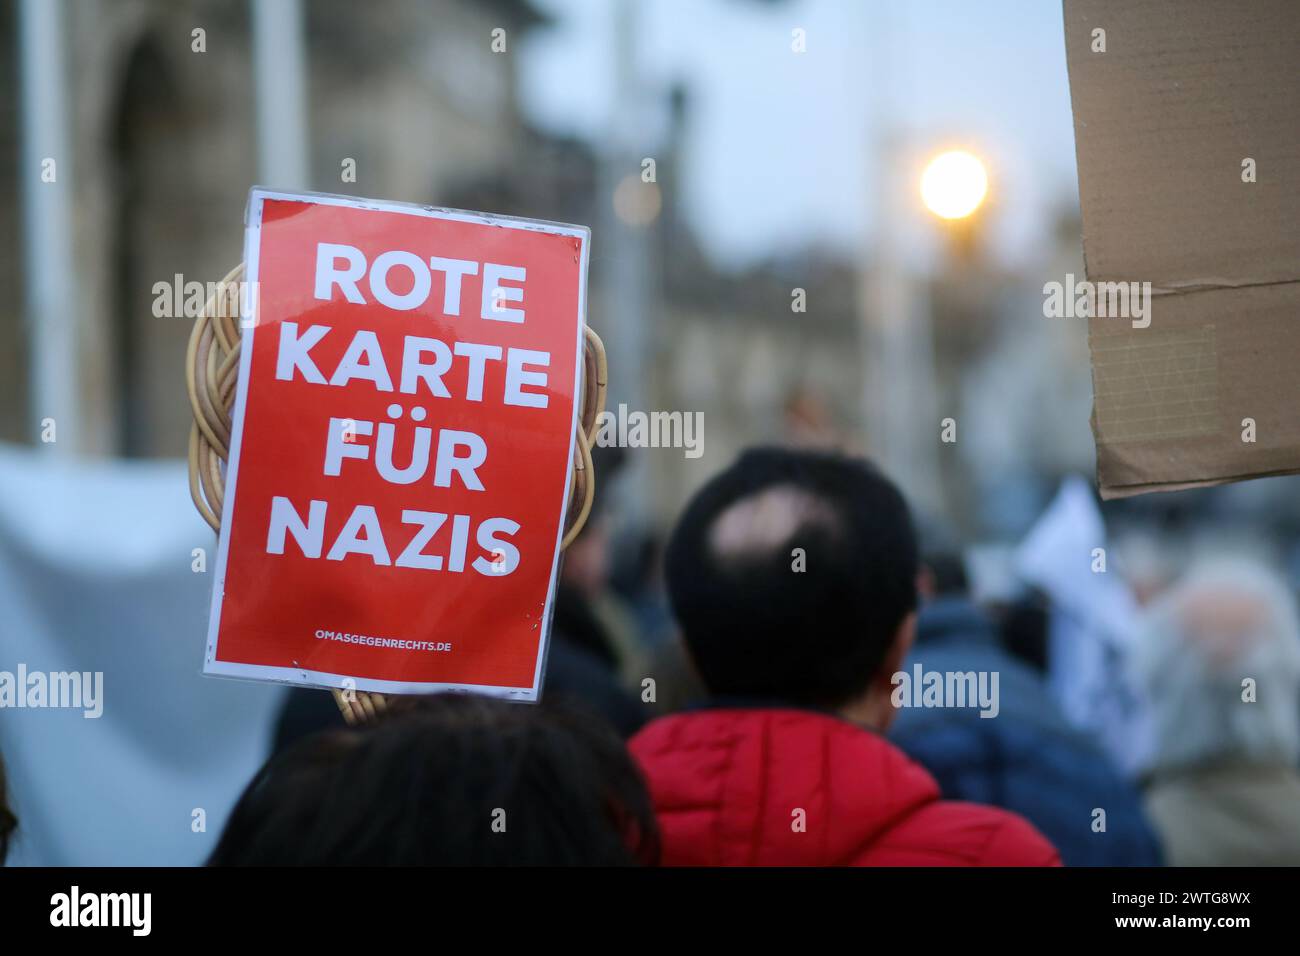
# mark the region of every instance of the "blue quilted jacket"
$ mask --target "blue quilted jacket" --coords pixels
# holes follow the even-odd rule
[[[922,606],[915,645],[904,669],[910,676],[919,662],[924,672],[998,672],[998,715],[981,719],[978,707],[902,707],[889,734],[895,743],[934,776],[946,798],[994,805],[1024,816],[1057,847],[1065,865],[1151,866],[1161,864],[1158,842],[1143,812],[1138,789],[1120,775],[1099,748],[1085,735],[1065,722],[1040,675],[1001,648],[991,622],[965,598],[941,598]]]

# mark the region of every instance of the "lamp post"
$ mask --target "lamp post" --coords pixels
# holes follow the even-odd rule
[[[62,0],[24,0],[19,8],[22,146],[21,177],[23,205],[27,327],[30,338],[29,431],[39,448],[51,453],[68,454],[81,448],[77,318],[78,288],[74,263],[74,173],[70,143],[64,17],[66,7]],[[56,441],[42,441],[47,422],[54,424]]]
[[[925,207],[939,219],[958,256],[966,259],[974,253],[978,215],[988,194],[988,176],[983,162],[971,152],[959,148],[938,153],[927,164],[919,182],[920,196]]]
[[[878,202],[879,228],[873,264],[863,299],[865,315],[867,386],[864,396],[872,453],[901,484],[912,501],[923,510],[934,511],[943,507],[942,483],[938,474],[940,421],[948,412],[938,407],[938,382],[935,370],[931,306],[906,261],[905,238],[916,226],[917,216],[910,189],[900,187],[915,173],[910,150],[897,138],[884,137],[881,142]],[[982,161],[963,149],[940,152],[929,160],[917,184],[923,206],[942,221],[948,234],[962,243],[971,232],[969,221],[987,195],[988,178]]]

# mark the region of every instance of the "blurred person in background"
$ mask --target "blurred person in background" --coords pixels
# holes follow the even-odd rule
[[[372,724],[314,734],[269,761],[247,787],[234,809],[208,865],[652,865],[658,857],[658,831],[644,783],[621,741],[609,730],[576,714],[471,695],[445,694],[426,698],[402,698]]]
[[[1281,578],[1259,565],[1242,561],[1198,567],[1150,606],[1142,621],[1131,664],[1137,684],[1146,693],[1153,717],[1154,752],[1145,773],[1147,806],[1171,865],[1300,865],[1300,645],[1300,630],[1294,598]]]
[[[563,553],[557,586],[543,693],[544,699],[572,709],[588,711],[606,720],[624,737],[630,736],[644,724],[650,713],[630,691],[646,673],[646,654],[632,613],[610,587],[610,533],[608,515],[611,492],[624,462],[625,451],[617,446],[597,446],[591,450],[596,481],[593,505],[582,531]]]
[[[704,698],[707,693],[696,672],[672,615],[663,578],[664,544],[658,537],[647,536],[642,542],[634,574],[619,589],[638,610],[643,635],[647,636],[647,654],[645,674],[654,680],[654,698],[644,703],[652,716],[661,716],[678,711]]]
[[[1060,860],[1050,843],[1022,818],[998,809],[942,800],[934,778],[881,736],[894,716],[891,677],[900,667],[912,639],[917,601],[917,543],[906,504],[896,487],[868,462],[834,453],[765,448],[748,451],[695,495],[676,524],[667,550],[666,571],[671,602],[693,662],[714,700],[706,707],[652,721],[630,744],[648,780],[663,836],[665,865],[921,865],[952,866],[1057,865]]]
[[[676,628],[667,599],[663,578],[663,536],[657,530],[647,529],[628,536],[613,565],[609,581],[611,588],[632,614],[642,649],[649,652],[662,647],[675,639]]]
[[[17,818],[11,810],[8,803],[7,786],[3,758],[0,756],[0,865],[4,864],[7,857],[10,841],[17,826]]]
[[[891,740],[933,774],[946,798],[994,805],[1024,816],[1057,847],[1066,866],[1155,866],[1161,862],[1156,838],[1145,816],[1139,791],[1123,778],[1094,740],[1067,722],[1049,692],[1045,677],[1003,647],[993,621],[970,599],[963,564],[955,553],[927,555],[921,577],[923,602],[918,615],[915,644],[902,670],[909,673],[919,664],[925,672],[999,674],[997,715],[985,718],[974,700],[969,707],[902,708],[891,729]]]

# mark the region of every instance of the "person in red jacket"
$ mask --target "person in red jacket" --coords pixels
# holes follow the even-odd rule
[[[669,594],[691,658],[713,699],[710,706],[654,720],[629,745],[647,779],[662,833],[663,862],[668,865],[810,865],[1059,866],[1057,851],[1030,824],[1014,814],[988,807],[942,800],[934,778],[881,736],[894,716],[892,675],[899,671],[913,636],[917,599],[918,545],[905,501],[894,485],[866,461],[826,452],[754,448],[706,485],[689,504],[673,532],[665,557]]]

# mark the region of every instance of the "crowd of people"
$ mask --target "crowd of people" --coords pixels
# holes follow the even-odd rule
[[[1140,761],[1128,767],[1099,736],[1068,714],[1053,689],[1043,609],[993,609],[974,599],[959,557],[923,546],[901,491],[868,461],[834,452],[762,447],[745,452],[688,502],[660,556],[645,557],[662,571],[672,616],[610,598],[606,529],[600,507],[566,559],[558,590],[544,702],[534,707],[464,693],[401,699],[369,724],[345,727],[326,693],[293,692],[277,728],[275,752],[238,799],[210,862],[214,865],[354,864],[825,865],[1011,866],[1300,864],[1300,621],[1287,583],[1265,566],[1239,561],[1195,568],[1141,607],[1134,642],[1114,678],[1131,688],[1150,738]],[[0,859],[16,822],[0,800]],[[638,627],[676,636],[637,643],[625,635]]]

